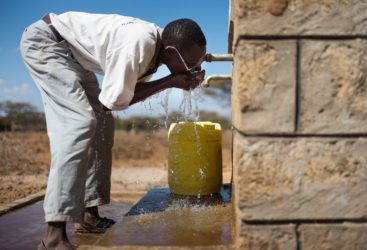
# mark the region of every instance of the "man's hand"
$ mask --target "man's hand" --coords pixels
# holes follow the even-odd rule
[[[176,74],[171,76],[170,81],[174,84],[171,86],[178,88],[183,89],[187,91],[194,89],[204,80],[205,74],[205,70],[200,70],[202,71],[197,71],[190,73],[180,74]]]
[[[170,75],[160,79],[150,82],[145,82],[137,83],[134,92],[134,96],[129,105],[139,102],[156,93],[162,90],[169,88],[174,87],[186,90],[191,90],[195,88],[203,81],[205,74],[205,70],[200,70],[202,71],[198,71],[190,73]]]

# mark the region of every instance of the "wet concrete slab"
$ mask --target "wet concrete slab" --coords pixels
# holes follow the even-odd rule
[[[230,200],[230,187],[224,186],[221,191],[220,195],[205,197],[191,197],[179,196],[170,194],[169,189],[152,189],[119,221],[94,243],[88,246],[84,245],[84,248],[98,248],[136,246],[142,246],[146,247],[153,246],[183,246],[187,247],[192,246],[223,246],[232,244],[233,237],[232,210]]]
[[[230,200],[230,191],[229,187],[223,187],[220,195],[208,197],[191,197],[177,196],[170,194],[169,189],[152,189],[137,203],[133,206],[139,196],[131,197],[131,201],[126,201],[116,198],[111,204],[102,206],[100,212],[102,216],[108,216],[118,222],[104,234],[74,234],[73,223],[68,223],[67,228],[68,235],[73,244],[77,244],[82,249],[157,249],[180,249],[184,246],[188,249],[195,249],[200,246],[204,249],[227,249],[233,238],[232,211]],[[43,200],[34,204],[0,216],[0,249],[36,249],[46,230],[46,225],[44,221]]]
[[[34,204],[3,215],[0,218],[0,249],[36,249],[46,230],[46,223],[44,222],[43,201],[41,201]],[[108,205],[102,206],[100,211],[102,216],[107,216],[116,220],[119,221],[134,204],[130,202],[113,202]],[[99,239],[101,235],[93,234],[86,234],[82,235],[74,233],[73,224],[68,222],[67,228],[69,239],[75,244],[79,245],[92,244]]]

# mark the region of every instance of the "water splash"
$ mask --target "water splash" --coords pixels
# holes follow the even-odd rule
[[[197,87],[199,88],[194,89],[193,94],[194,103],[195,105],[194,114],[196,114],[195,117],[195,121],[199,121],[200,117],[200,114],[199,103],[202,99],[201,91],[201,87]]]
[[[166,130],[168,127],[169,110],[168,108],[169,102],[169,96],[171,92],[171,89],[167,89],[165,92],[165,94],[163,98],[161,99],[161,103],[160,103],[164,110],[165,114],[165,119],[164,123]]]
[[[179,109],[182,113],[185,121],[191,120],[190,119],[192,114],[192,104],[191,95],[191,91],[187,91],[183,90],[182,95],[183,93],[183,97],[181,103],[179,107]]]
[[[201,89],[200,87],[190,91],[183,91],[183,97],[182,101],[180,105],[180,110],[183,115],[185,121],[192,121],[196,122],[200,120],[200,114],[199,103],[201,99]],[[201,140],[198,126],[201,126],[194,122],[194,131],[197,144],[197,148],[196,150],[199,160],[206,156],[203,155],[203,146]],[[197,167],[198,175],[200,180],[204,180],[206,178],[206,174],[207,164],[204,164],[205,160],[200,160],[200,161]],[[196,198],[200,199],[201,195],[200,191]]]

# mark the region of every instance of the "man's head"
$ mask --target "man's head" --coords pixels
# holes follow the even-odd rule
[[[201,29],[197,23],[190,19],[179,19],[169,23],[164,29],[162,35],[162,62],[167,65],[172,74],[183,73],[187,72],[190,69],[199,68],[203,60],[206,53],[206,39]]]

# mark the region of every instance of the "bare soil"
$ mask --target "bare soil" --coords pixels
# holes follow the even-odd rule
[[[46,188],[50,159],[48,138],[46,132],[7,132],[5,133],[0,133],[0,204],[6,203],[40,191]],[[113,151],[112,192],[118,192],[122,190],[130,192],[145,190],[152,186],[161,186],[166,184],[167,154],[168,150],[167,131],[149,132],[130,132],[116,131],[115,136]],[[224,131],[223,136],[223,167],[227,174],[226,179],[231,168],[231,148],[232,140],[230,131]]]

